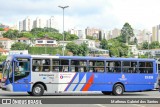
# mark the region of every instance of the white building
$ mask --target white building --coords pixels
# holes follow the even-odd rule
[[[45,38],[40,38],[35,40],[35,46],[44,47],[42,46],[47,46],[54,47],[58,46],[57,41],[48,37],[43,37]]]
[[[45,27],[52,28],[58,29],[58,24],[54,16],[51,16],[50,19],[47,20],[47,26]]]
[[[34,19],[33,26],[33,28],[42,28],[46,27],[46,21],[44,19],[37,17],[35,21]]]
[[[3,49],[8,50],[10,50],[12,44],[14,43],[11,39],[7,38],[0,38],[0,42],[3,46]]]
[[[129,47],[129,52],[132,52],[133,55],[138,58],[138,50],[136,45],[128,45]]]
[[[85,30],[79,30],[81,29],[78,30],[74,28],[67,31],[71,34],[75,34],[76,35],[81,39],[86,39],[86,37]]]
[[[79,40],[74,40],[75,43],[79,45],[83,43],[86,43],[87,44],[89,48],[95,48],[95,41],[94,40],[84,39],[77,39]]]
[[[35,18],[37,19],[33,21],[33,20],[28,17],[22,21],[19,21],[19,23],[18,27],[19,31],[23,31],[21,30],[27,31],[31,31],[31,29],[36,28],[42,28],[46,27],[50,28],[54,28],[58,30],[59,30],[57,21],[56,21],[55,17],[51,16],[53,17],[49,17],[51,18],[47,20],[39,17]]]
[[[28,17],[24,20],[23,21],[23,30],[26,31],[31,31],[31,30],[33,27],[33,21]]]
[[[15,41],[18,42],[24,43],[29,45],[33,45],[30,39],[25,37],[20,37],[22,38],[19,38]]]

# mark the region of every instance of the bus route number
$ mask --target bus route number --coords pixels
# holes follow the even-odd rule
[[[153,79],[153,76],[145,76],[145,79]]]

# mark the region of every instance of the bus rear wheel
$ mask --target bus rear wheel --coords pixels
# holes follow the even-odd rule
[[[41,84],[37,84],[33,87],[32,91],[32,95],[35,96],[42,96],[44,93],[44,86]]]
[[[115,84],[113,87],[113,95],[118,95],[116,96],[121,95],[122,95],[124,91],[124,88],[122,84]]]

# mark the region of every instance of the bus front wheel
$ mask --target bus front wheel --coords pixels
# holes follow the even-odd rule
[[[35,96],[39,96],[43,95],[44,91],[44,86],[41,84],[37,84],[33,87],[32,91],[32,95]]]
[[[113,87],[113,95],[122,95],[124,91],[124,88],[122,84],[115,84]]]

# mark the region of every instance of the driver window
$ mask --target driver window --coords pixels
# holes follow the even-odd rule
[[[30,68],[29,61],[31,60],[27,59],[17,58],[18,62],[15,62],[14,65],[14,70],[15,68],[14,73],[14,77],[15,75],[14,81],[16,81],[23,78],[28,76],[30,72]]]

